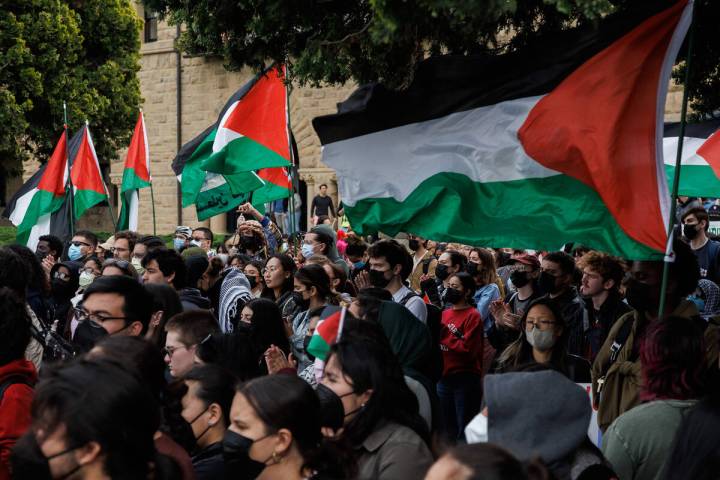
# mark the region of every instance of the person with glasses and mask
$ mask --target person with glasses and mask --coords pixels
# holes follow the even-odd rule
[[[504,350],[498,358],[494,373],[502,373],[516,370],[525,365],[534,363],[541,364],[548,364],[564,374],[572,381],[578,383],[590,383],[590,363],[584,359],[567,353],[567,329],[560,307],[556,301],[548,297],[544,296],[531,303],[521,320],[522,329],[519,338]]]
[[[98,257],[92,256],[85,260],[81,269],[80,268],[79,283],[79,287],[72,301],[73,306],[76,306],[82,299],[85,289],[97,278],[101,276],[101,272],[102,262]]]
[[[49,318],[52,325],[56,327],[58,332],[69,332],[70,324],[69,318],[72,318],[72,311],[73,307],[72,300],[79,286],[79,271],[82,265],[81,263],[68,261],[54,264],[50,271],[50,278],[51,294],[49,304]]]
[[[200,227],[192,230],[191,244],[197,246],[201,248],[210,256],[215,256],[216,252],[212,250],[213,238],[214,240],[213,232],[208,228],[204,227]]]
[[[81,305],[75,309],[75,320],[79,321],[73,336],[73,342],[80,351],[87,351],[91,349],[99,338],[109,335],[120,335],[139,336],[143,335],[147,329],[152,313],[152,297],[138,282],[123,276],[111,276],[98,278],[85,291]]]
[[[69,260],[82,262],[90,256],[93,256],[98,243],[98,238],[94,233],[86,230],[80,230],[75,233],[69,245],[67,253]]]
[[[164,351],[165,355],[164,359],[169,368],[170,375],[174,378],[181,378],[192,369],[194,364],[195,352],[198,345],[209,336],[220,331],[217,321],[211,312],[207,310],[190,310],[177,315],[169,319],[165,327],[167,333]]]

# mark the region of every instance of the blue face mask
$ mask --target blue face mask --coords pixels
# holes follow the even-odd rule
[[[185,240],[175,238],[173,241],[174,249],[178,251],[185,247]]]
[[[68,250],[68,258],[73,261],[75,261],[79,259],[83,256],[81,251],[81,247],[80,246],[76,246],[71,244]]]
[[[360,269],[364,268],[365,264],[365,262],[363,261],[358,261],[360,262],[356,262],[353,264],[355,269]]]
[[[696,306],[697,310],[702,313],[704,311],[705,307],[705,301],[701,298],[700,298],[695,295],[688,296],[688,300],[692,301]]]
[[[303,257],[307,259],[314,255],[314,250],[312,245],[310,244],[303,244],[301,248],[301,252]]]

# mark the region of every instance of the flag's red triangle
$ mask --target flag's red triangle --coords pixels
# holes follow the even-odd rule
[[[223,127],[239,133],[266,147],[286,159],[290,161],[287,126],[286,99],[286,91],[284,83],[284,75],[281,69],[277,67],[270,70],[255,83],[251,89],[238,103],[226,121]]]
[[[552,91],[540,100],[529,114],[518,135],[528,155],[546,167],[582,181],[597,192],[621,228],[633,239],[657,250],[664,252],[667,226],[663,218],[660,193],[664,180],[664,165],[659,165],[656,149],[656,130],[658,126],[658,97],[665,58],[687,1],[682,1],[647,20],[583,64]]]
[[[136,176],[145,181],[150,182],[150,177],[148,167],[148,155],[146,143],[146,135],[143,115],[140,111],[138,118],[127,154],[125,165],[125,169],[133,169]]]
[[[258,170],[257,173],[260,178],[275,185],[289,190],[291,186],[290,180],[284,167],[275,167],[271,168],[267,168]]]
[[[89,128],[85,125],[81,142],[76,155],[72,162],[71,173],[72,184],[79,190],[91,190],[104,195],[106,194],[104,183],[100,171],[99,163],[97,159],[89,132]]]
[[[47,164],[44,172],[38,184],[38,189],[51,192],[56,196],[63,196],[65,192],[67,165],[67,140],[66,133],[64,130]]]
[[[720,130],[718,130],[707,139],[695,153],[701,157],[710,165],[713,171],[718,178],[720,178]]]

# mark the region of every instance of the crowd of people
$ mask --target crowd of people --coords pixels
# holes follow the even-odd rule
[[[363,237],[322,214],[337,214],[324,194],[313,202],[314,224],[305,234],[285,235],[286,223],[245,204],[235,232],[220,240],[209,228],[176,227],[171,246],[160,238],[122,230],[105,241],[89,231],[76,231],[68,243],[50,235],[41,237],[34,252],[20,244],[0,247],[0,479],[489,479],[626,480],[717,479],[720,471],[720,393],[718,389],[720,334],[720,243],[710,238],[708,214],[698,202],[685,201],[663,289],[663,262],[625,260],[573,243],[551,252],[442,243],[407,233],[393,238]],[[593,426],[600,430],[602,440],[588,436]]]

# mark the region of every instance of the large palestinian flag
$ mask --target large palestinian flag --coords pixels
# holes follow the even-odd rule
[[[288,166],[287,100],[281,71],[277,68],[272,68],[256,76],[233,95],[222,109],[218,121],[192,140],[183,146],[173,162],[173,169],[181,182],[183,208],[195,204],[198,218],[202,220],[232,209],[248,200],[251,192],[265,186],[265,181],[254,171],[266,168]]]
[[[377,84],[362,87],[339,107],[339,114],[316,118],[312,121],[323,145],[323,162],[336,170],[346,215],[359,233],[382,231],[391,235],[405,230],[428,238],[485,246],[550,249],[572,240],[630,258],[659,258],[665,250],[670,203],[662,152],[663,112],[670,71],[691,20],[692,4],[686,1],[671,3],[659,1],[648,7],[646,2],[605,18],[599,24],[551,34],[535,39],[527,49],[502,55],[434,57],[422,62],[409,89],[394,93]]]
[[[43,235],[51,234],[65,240],[70,230],[70,213],[68,208],[62,208],[67,199],[67,138],[64,131],[50,158],[18,191],[10,200],[3,215],[11,220],[13,224],[17,226],[17,243],[26,245],[35,251],[39,237]]]
[[[139,190],[151,185],[150,172],[149,151],[143,113],[140,112],[127,154],[122,180],[121,191],[121,200],[122,204],[117,223],[117,230],[123,230],[127,229],[137,231],[139,199]]]
[[[705,197],[720,198],[720,119],[716,119],[705,122],[687,125],[683,142],[683,148],[678,195],[698,197]],[[673,181],[680,128],[680,123],[665,124],[664,157],[669,185]]]
[[[98,159],[94,147],[87,122],[73,137],[70,142],[71,181],[74,194],[73,198],[74,214],[76,219],[80,218],[88,209],[104,201],[108,201],[109,197],[102,175]]]

